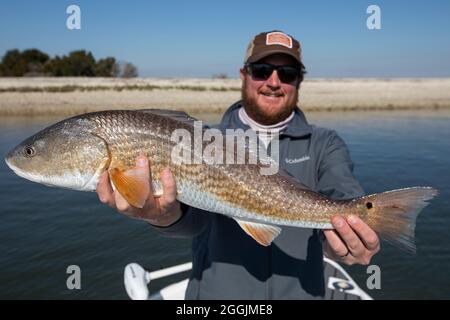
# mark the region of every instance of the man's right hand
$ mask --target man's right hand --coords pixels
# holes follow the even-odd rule
[[[119,192],[113,191],[108,172],[104,172],[100,178],[97,187],[97,193],[101,202],[106,204],[121,213],[129,217],[146,221],[153,225],[163,227],[168,226],[176,222],[182,215],[180,204],[176,199],[177,192],[175,179],[169,169],[164,169],[161,173],[161,182],[163,189],[163,195],[155,199],[152,187],[150,167],[147,157],[143,156],[139,156],[136,160],[136,166],[143,168],[143,173],[146,177],[145,181],[149,181],[149,194],[143,208],[137,208],[130,205]]]

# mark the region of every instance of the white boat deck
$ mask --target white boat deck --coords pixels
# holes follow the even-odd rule
[[[130,299],[137,300],[184,300],[189,278],[181,281],[174,283],[154,293],[150,294],[149,285],[151,281],[181,273],[192,269],[192,262],[186,263],[156,271],[146,271],[143,267],[136,263],[130,263],[125,267],[124,278],[125,288]],[[325,268],[324,272],[326,280],[326,286],[325,299],[332,300],[373,300],[370,296],[360,288],[357,284],[343,268],[337,263],[330,259],[324,257],[324,264]]]

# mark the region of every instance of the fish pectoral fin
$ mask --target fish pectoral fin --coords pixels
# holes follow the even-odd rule
[[[109,169],[109,174],[111,179],[116,189],[129,203],[131,205],[138,208],[142,208],[149,194],[150,189],[149,182],[145,180],[144,168],[134,167],[126,169],[120,168],[113,168]]]
[[[241,228],[250,236],[256,241],[260,244],[264,246],[269,246],[274,239],[281,233],[281,228],[275,226],[258,223],[251,222],[235,219]]]

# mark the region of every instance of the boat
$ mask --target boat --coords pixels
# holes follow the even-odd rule
[[[139,263],[131,263],[126,266],[124,270],[124,282],[126,291],[130,299],[135,300],[184,300],[189,279],[185,279],[181,281],[171,284],[154,293],[150,293],[149,284],[155,280],[175,275],[192,269],[192,262],[185,263],[159,270],[151,271],[146,270]],[[324,299],[331,300],[373,300],[372,297],[362,290],[344,269],[341,265],[324,256],[324,271],[326,287],[325,295]]]

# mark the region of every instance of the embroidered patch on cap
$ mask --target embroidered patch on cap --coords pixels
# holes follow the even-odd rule
[[[271,32],[266,35],[266,45],[281,45],[290,48],[292,48],[292,38],[285,34],[281,32]]]

